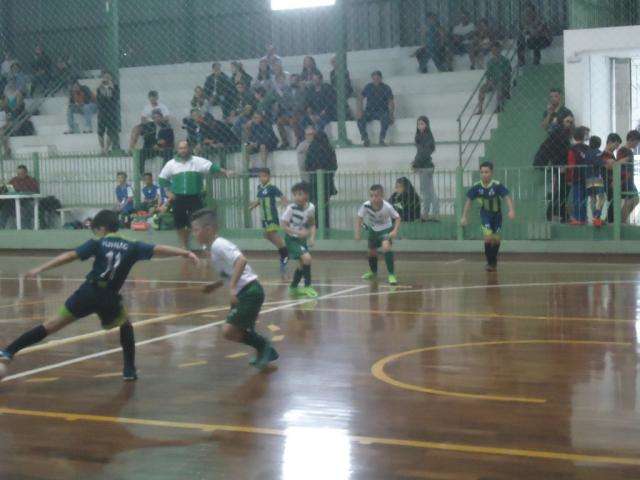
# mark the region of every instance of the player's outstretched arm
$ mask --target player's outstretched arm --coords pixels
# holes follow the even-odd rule
[[[394,239],[397,237],[401,223],[401,218],[399,217],[395,219],[394,220],[394,226],[393,230],[389,234],[392,239]]]
[[[205,285],[203,288],[202,292],[207,294],[212,292],[218,289],[223,286],[223,280],[219,280]]]
[[[356,220],[355,229],[354,239],[357,241],[361,241],[361,236],[363,220],[361,216],[357,216]]]
[[[514,204],[512,199],[511,196],[506,196],[506,198],[505,199],[509,210],[508,215],[509,219],[513,220],[513,218],[514,220],[516,215],[515,213]]]
[[[154,255],[165,257],[179,256],[191,260],[196,266],[199,262],[199,259],[195,253],[189,251],[181,248],[164,245],[156,245],[154,248]]]
[[[59,255],[51,260],[31,270],[26,274],[27,278],[31,278],[35,277],[41,273],[58,267],[72,262],[80,258],[76,252],[77,251],[70,251]]]
[[[462,215],[460,221],[461,226],[466,226],[468,222],[467,218],[469,209],[470,209],[471,205],[471,200],[467,199],[464,206]]]
[[[241,277],[245,269],[248,262],[244,255],[240,255],[235,261],[233,267],[233,272],[230,279],[229,284],[231,303],[234,306],[237,302],[237,298],[235,292],[237,284]]]

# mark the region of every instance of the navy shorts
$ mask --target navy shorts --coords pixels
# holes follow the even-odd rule
[[[493,214],[486,212],[481,211],[481,226],[483,233],[485,237],[491,236],[495,236],[500,234],[502,226],[502,215],[498,213],[497,214]]]
[[[122,304],[122,298],[120,294],[113,292],[109,290],[90,283],[84,283],[66,300],[62,313],[69,313],[76,319],[80,319],[93,314],[97,314],[104,329],[111,329],[120,326],[126,322],[127,318],[126,310]]]
[[[174,225],[177,230],[188,228],[191,226],[191,215],[197,211],[203,208],[202,200],[200,195],[176,195],[173,206]]]

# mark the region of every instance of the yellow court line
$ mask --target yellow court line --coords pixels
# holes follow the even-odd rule
[[[267,328],[272,332],[277,332],[281,330],[282,329],[278,326],[273,324],[269,324]]]
[[[352,435],[347,437],[351,442],[365,445],[378,445],[415,448],[473,454],[480,454],[548,460],[566,461],[577,463],[623,465],[632,466],[640,466],[640,458],[598,455],[538,450],[519,449],[441,442]],[[4,408],[0,408],[0,415],[10,415],[37,418],[110,424],[132,425],[204,432],[223,432],[281,437],[286,438],[288,434],[287,430],[246,426],[182,422],[159,420],[71,413]]]
[[[486,318],[498,318],[524,320],[539,320],[543,321],[547,320],[562,321],[576,321],[610,323],[635,323],[639,320],[632,319],[589,317],[575,317],[553,316],[531,315],[519,315],[484,312],[446,312],[391,310],[357,309],[338,308],[316,308],[315,311],[320,312],[345,313],[380,314],[416,316],[421,317],[440,317],[471,318],[477,320],[482,320]]]
[[[244,352],[239,352],[237,353],[228,355],[224,358],[232,359],[244,357],[248,355],[248,353]]]
[[[180,364],[179,363],[178,368],[187,368],[197,366],[205,365],[209,362],[203,360],[201,361],[197,361],[186,363]]]
[[[283,335],[276,335],[271,338],[271,342],[281,342],[286,337]]]
[[[371,368],[371,372],[374,377],[383,382],[402,389],[435,395],[469,399],[519,403],[534,403],[538,404],[545,403],[547,399],[537,398],[479,394],[474,394],[450,391],[424,387],[399,381],[388,375],[384,370],[386,365],[401,358],[420,353],[434,351],[487,346],[538,344],[558,344],[579,345],[632,346],[627,342],[615,342],[568,340],[507,340],[501,341],[473,342],[469,343],[441,345],[410,350],[387,356],[376,362]]]
[[[122,375],[122,372],[115,372],[111,373],[106,373],[94,375],[94,378],[107,378],[118,377]]]
[[[44,377],[40,378],[34,378],[26,380],[25,381],[25,382],[30,383],[49,383],[54,382],[60,379],[60,377]]]

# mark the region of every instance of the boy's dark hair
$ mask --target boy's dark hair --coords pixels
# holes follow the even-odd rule
[[[375,184],[370,187],[370,191],[372,192],[376,191],[382,193],[384,193],[384,187],[380,184]]]
[[[590,131],[588,127],[582,126],[580,126],[575,129],[573,133],[573,138],[575,141],[582,142],[586,140],[588,132]]]
[[[152,173],[148,172],[147,172],[143,174],[143,177],[153,177]]]
[[[491,44],[491,48],[498,48],[496,49],[501,50],[502,48],[502,46],[500,42],[499,41],[495,41]]]
[[[123,171],[119,171],[118,173],[117,171],[116,177],[123,176],[126,178],[128,177],[127,173]]]
[[[590,137],[589,142],[589,147],[592,149],[600,149],[600,148],[602,144],[602,140],[599,136],[595,136],[595,135]]]
[[[629,141],[640,141],[640,131],[636,130],[633,130],[629,131],[626,137],[626,140]]]
[[[151,90],[150,92],[149,90],[148,96],[149,98],[153,97],[154,98],[158,98],[159,96],[158,92],[155,90]]]
[[[371,77],[376,76],[380,76],[378,77],[383,78],[383,75],[381,71],[380,70],[376,70],[372,72]]]
[[[17,167],[17,170],[22,170],[20,169],[27,171],[28,171],[27,167],[26,166],[22,164]]]
[[[217,226],[217,214],[215,210],[209,209],[202,209],[197,211],[192,214],[191,219],[192,223],[195,222],[208,226]]]
[[[563,93],[561,89],[557,87],[554,87],[549,90],[549,93],[558,93],[562,95],[562,93]]]
[[[494,170],[494,166],[492,162],[488,161],[484,161],[480,166],[479,168],[481,169],[484,168],[488,168],[492,171]]]
[[[119,229],[119,220],[118,215],[116,212],[109,210],[102,210],[92,219],[91,226],[92,230],[97,230],[103,227],[107,232],[116,233]]]
[[[622,138],[616,133],[612,133],[607,136],[607,143],[622,143]]]
[[[267,95],[266,94],[266,90],[264,87],[260,86],[254,89],[254,93],[263,96]]]
[[[266,168],[261,168],[258,170],[258,174],[263,173],[269,176],[271,176],[271,172],[270,169],[265,167]]]
[[[309,184],[306,182],[300,182],[293,185],[291,190],[293,194],[300,192],[309,194],[310,188]]]

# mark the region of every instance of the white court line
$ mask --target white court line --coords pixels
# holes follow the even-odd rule
[[[4,378],[1,382],[5,382],[38,374],[44,372],[60,368],[93,359],[109,355],[121,351],[120,347],[111,349],[49,365],[26,371]],[[135,342],[137,347],[166,340],[172,338],[189,334],[224,324],[227,320],[221,320],[184,330],[146,340],[139,342]],[[263,311],[262,315],[289,308],[309,302],[311,300],[322,300],[349,293],[356,290],[366,288],[366,285],[360,285],[348,289],[321,296],[315,299],[304,299],[277,306]]]

